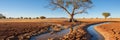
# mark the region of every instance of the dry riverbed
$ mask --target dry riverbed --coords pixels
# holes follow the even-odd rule
[[[58,38],[54,37],[56,38],[50,38],[47,40],[90,40],[91,36],[87,31],[86,28],[90,26],[91,25],[99,23],[102,23],[100,22],[90,21],[92,22],[88,21],[90,22],[80,22],[80,24],[76,26],[79,26],[75,28],[74,29],[70,27],[69,26],[70,30],[67,34],[62,37]],[[73,27],[75,27],[74,25]],[[39,38],[37,39],[39,40]]]
[[[88,26],[89,25],[97,23],[100,23],[98,22],[92,21],[88,22],[90,21],[87,21],[83,22],[72,23],[66,22],[0,22],[0,40],[4,40],[2,39],[9,40],[7,39],[14,40],[30,40],[30,39],[32,36],[41,35],[45,33],[50,33],[51,31],[49,29],[50,27],[56,31],[57,29],[57,31],[61,31],[61,27],[65,27],[63,29],[67,28],[71,28],[70,29],[70,32],[66,35],[62,36],[64,37],[58,38],[56,39],[59,40],[89,40],[91,36],[87,33],[86,29]],[[70,27],[76,26],[74,25],[78,25],[79,26],[75,29],[73,29]],[[55,38],[49,38],[49,40],[53,40],[51,39],[55,40]]]
[[[27,40],[31,39],[29,38],[36,35],[43,34],[49,32],[49,28],[51,27],[52,29],[56,31],[60,31],[61,30],[60,25],[61,27],[60,23],[52,22],[0,22],[0,40],[24,40],[22,39]],[[75,25],[75,23],[68,23],[64,24],[61,25],[65,25],[67,28],[68,24],[70,27],[71,25]],[[65,23],[65,22],[64,21],[64,23]]]

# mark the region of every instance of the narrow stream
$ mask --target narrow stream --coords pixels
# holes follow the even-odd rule
[[[62,31],[51,34],[52,33],[47,33],[33,37],[29,40],[48,40],[50,38],[60,38],[67,34],[67,32],[68,34],[70,30],[69,29],[68,27],[67,29],[63,29]],[[74,26],[73,29],[77,27],[79,26]]]
[[[48,40],[50,38],[57,38],[61,37],[65,35],[69,32],[69,29],[64,29],[66,30],[62,30],[62,31],[51,34],[52,33],[47,33],[34,37],[31,38],[31,40]]]
[[[62,31],[51,34],[52,33],[47,33],[40,35],[32,37],[31,38],[30,40],[48,40],[50,38],[58,38],[62,37],[68,33],[69,33],[70,29],[69,31],[69,28],[63,30]],[[104,37],[95,30],[94,27],[102,24],[107,24],[105,23],[102,23],[98,24],[92,25],[87,28],[87,30],[92,36],[93,37],[89,40],[104,40]],[[74,26],[73,29],[77,28],[79,26]]]
[[[104,37],[98,32],[93,28],[99,25],[105,24],[107,23],[101,23],[99,24],[92,25],[87,28],[87,30],[92,36],[93,37],[89,40],[104,40]]]

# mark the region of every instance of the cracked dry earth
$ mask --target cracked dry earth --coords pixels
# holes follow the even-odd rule
[[[38,22],[2,22],[4,23],[0,22],[0,40],[24,40],[22,39],[27,40],[32,36],[37,34],[37,32],[40,33],[47,31],[47,29],[50,25],[46,23]]]
[[[105,38],[105,40],[120,40],[120,22],[109,22],[111,23],[101,25],[94,28],[96,29],[96,30],[102,34]]]

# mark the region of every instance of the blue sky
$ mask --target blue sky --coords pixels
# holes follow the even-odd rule
[[[40,16],[53,17],[68,17],[68,15],[66,14],[67,13],[62,10],[56,10],[54,11],[48,8],[45,7],[48,5],[48,1],[46,0],[0,0],[0,13],[1,13],[6,16],[9,17],[22,17],[20,16],[27,17],[36,17]],[[93,4],[93,7],[87,10],[88,12],[88,14],[79,14],[74,17],[79,18],[86,17],[90,18],[94,17],[103,18],[102,13],[105,12],[110,12],[111,14],[110,18],[111,17],[118,17],[116,18],[120,17],[120,10],[119,12],[120,8],[119,9],[120,5],[118,4],[120,4],[120,0],[92,0]]]

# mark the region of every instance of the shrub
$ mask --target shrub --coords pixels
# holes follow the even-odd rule
[[[30,19],[26,17],[25,17],[24,19]]]
[[[108,16],[109,18],[110,14],[109,12],[103,12],[103,14],[102,14],[105,18],[106,20]]]
[[[0,14],[0,19],[5,19],[6,17],[4,15]]]
[[[23,17],[20,17],[20,19],[23,19]]]
[[[5,19],[7,17],[3,16],[1,17],[0,18],[1,19]]]
[[[32,19],[30,16],[28,19]]]
[[[46,17],[45,16],[41,16],[40,19],[46,19]]]
[[[13,17],[9,17],[8,19],[15,19]]]
[[[39,19],[39,17],[36,17],[36,19]]]

